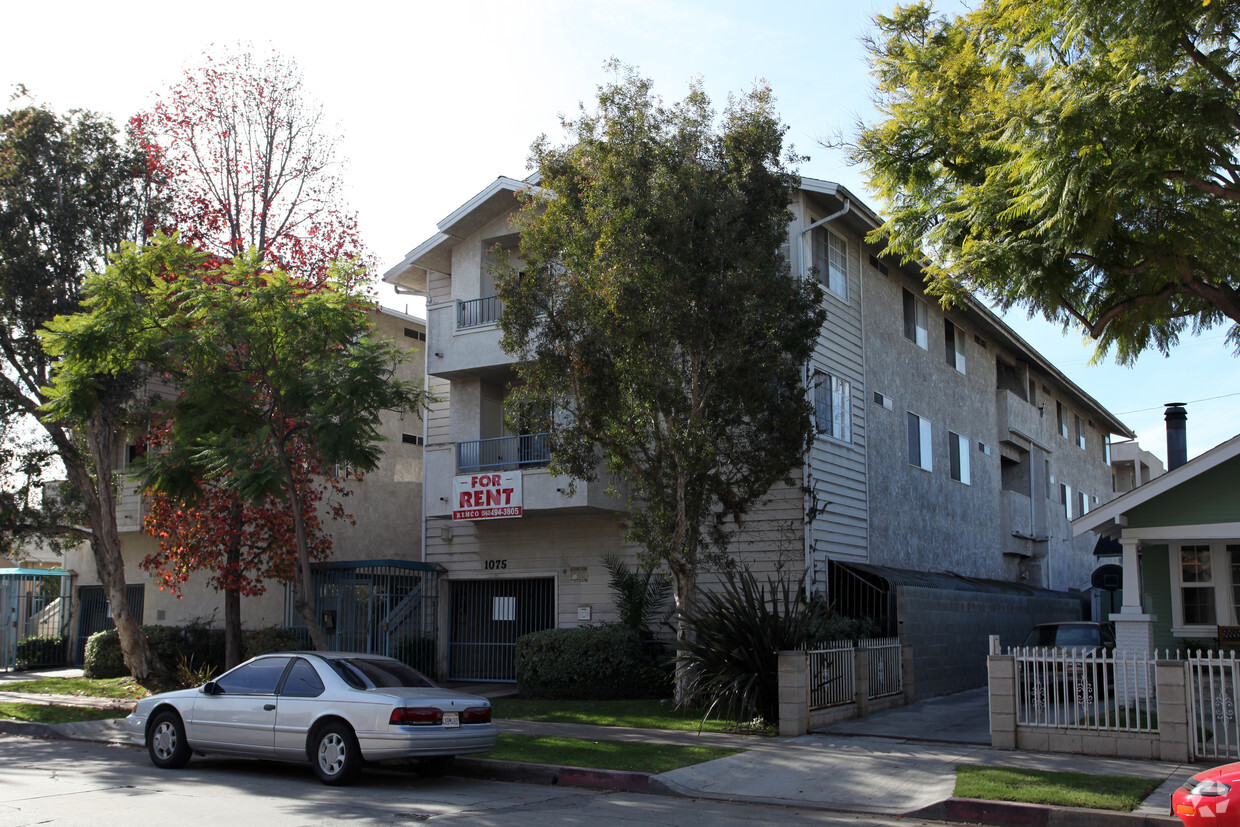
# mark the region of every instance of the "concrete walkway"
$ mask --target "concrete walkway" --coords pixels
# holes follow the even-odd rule
[[[986,694],[976,690],[890,710],[796,738],[772,738],[721,733],[679,732],[496,720],[500,732],[551,735],[599,740],[693,744],[740,749],[737,755],[652,776],[462,758],[457,765],[461,774],[514,780],[620,788],[701,798],[765,803],[846,812],[998,824],[1089,825],[1180,825],[1168,815],[1171,791],[1205,765],[1198,765],[996,750],[988,747]],[[962,765],[998,766],[1154,778],[1163,783],[1136,814],[1113,814],[1100,811],[964,801],[952,798],[956,768]],[[121,743],[126,742],[118,720],[50,726],[0,722],[0,732]],[[0,698],[10,696],[0,677]]]

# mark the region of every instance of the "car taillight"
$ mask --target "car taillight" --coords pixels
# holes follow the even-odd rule
[[[471,707],[461,711],[460,720],[462,724],[470,723],[473,724],[490,723],[491,719],[491,707]]]
[[[438,725],[442,723],[442,711],[432,707],[398,707],[392,710],[389,723],[393,725],[416,726],[425,726]]]
[[[1230,792],[1230,786],[1223,782],[1211,779],[1191,779],[1182,786],[1189,794],[1216,797],[1225,795]]]

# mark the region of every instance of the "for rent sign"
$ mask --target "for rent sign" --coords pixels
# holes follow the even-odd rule
[[[453,520],[471,520],[519,517],[523,514],[521,475],[520,471],[500,472],[454,476],[454,497]]]

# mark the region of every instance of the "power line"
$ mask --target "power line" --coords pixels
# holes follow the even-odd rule
[[[1215,400],[1236,396],[1240,396],[1240,392],[1236,392],[1217,396],[1194,400],[1182,404],[1186,405]],[[1124,412],[1117,414],[1121,416],[1157,410],[1161,410],[1164,406],[1160,405],[1152,407]]]

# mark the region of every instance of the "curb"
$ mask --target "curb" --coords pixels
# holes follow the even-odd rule
[[[511,782],[618,790],[627,792],[673,794],[659,782],[652,782],[652,776],[647,773],[528,763],[458,756],[450,774],[471,778]]]
[[[1142,813],[1126,813],[1091,809],[958,798],[951,798],[944,801],[904,815],[931,820],[960,823],[976,823],[1006,827],[1182,827],[1180,820],[1173,816]]]

